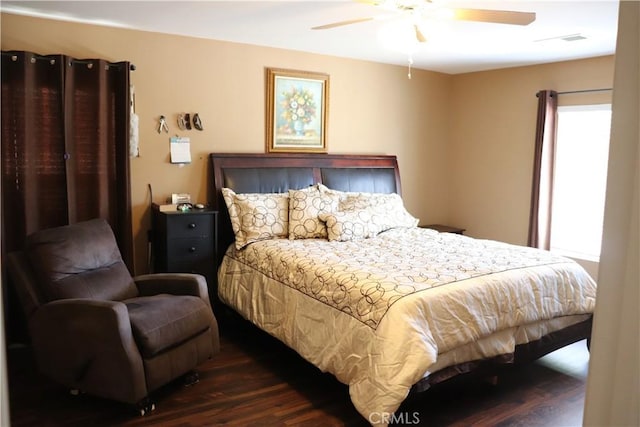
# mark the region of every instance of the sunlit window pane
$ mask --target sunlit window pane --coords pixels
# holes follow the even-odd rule
[[[601,105],[558,107],[556,154],[553,189],[551,235],[551,250],[569,256],[577,258],[598,261],[600,254],[605,199],[611,115],[611,105]]]

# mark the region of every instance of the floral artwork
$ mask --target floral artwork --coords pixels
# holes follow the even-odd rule
[[[326,103],[328,87],[328,76],[319,74],[268,69],[267,118],[267,151],[309,151],[326,152],[325,134],[326,130]]]
[[[296,86],[294,82],[288,90],[283,91],[279,98],[280,106],[282,110],[281,118],[283,121],[278,130],[278,132],[292,134],[303,135],[305,131],[305,126],[312,122],[316,117],[316,104],[313,91],[300,85]]]

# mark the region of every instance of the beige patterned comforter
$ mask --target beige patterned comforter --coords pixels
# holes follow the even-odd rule
[[[321,369],[332,373],[341,381],[349,385],[352,401],[362,415],[373,423],[381,412],[393,413],[406,396],[411,386],[429,373],[457,363],[512,352],[515,346],[584,319],[594,309],[596,285],[584,270],[573,261],[540,250],[419,228],[399,228],[384,232],[374,238],[348,242],[330,242],[318,239],[293,240],[279,239],[256,242],[239,251],[230,247],[219,270],[219,297],[248,319],[284,342]]]

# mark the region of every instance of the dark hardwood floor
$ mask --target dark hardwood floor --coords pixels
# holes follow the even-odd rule
[[[148,416],[139,417],[130,406],[85,395],[72,396],[63,389],[37,373],[29,349],[25,347],[10,348],[8,354],[11,421],[13,426],[189,426],[365,426],[370,425],[356,411],[350,401],[347,387],[328,374],[324,374],[280,343],[251,327],[242,326],[236,332],[223,334],[221,338],[222,352],[199,368],[200,382],[187,388],[178,380],[153,394],[157,409]],[[437,426],[581,426],[588,359],[586,344],[582,341],[553,353],[530,365],[508,368],[495,386],[478,378],[461,378],[435,387],[404,403],[396,415],[406,425]]]

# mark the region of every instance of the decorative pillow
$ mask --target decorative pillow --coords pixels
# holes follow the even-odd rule
[[[356,211],[365,209],[370,210],[377,226],[380,227],[380,232],[391,228],[400,227],[417,227],[419,220],[411,215],[404,206],[401,196],[395,193],[371,193],[341,192],[333,190],[328,190],[339,197],[339,205],[338,209],[341,211]]]
[[[326,191],[327,187],[320,185],[313,186],[299,190],[289,190],[289,239],[327,238],[327,231],[325,223],[319,219],[319,214],[324,213],[329,213],[336,210],[338,206],[338,197]]]
[[[361,210],[339,211],[328,213],[320,213],[318,218],[326,223],[328,238],[331,241],[347,241],[374,237],[381,232],[381,227],[376,222],[375,213],[368,209]]]
[[[250,243],[261,240],[277,238],[287,238],[289,231],[288,219],[289,215],[289,197],[287,193],[255,193],[237,194],[229,188],[222,188],[222,194],[230,216],[231,223],[235,236],[235,245],[237,249],[241,249]]]
[[[377,221],[382,231],[397,227],[417,227],[419,219],[410,214],[404,206],[402,199],[399,194],[393,193],[360,193],[355,196],[348,195],[340,201],[340,210],[371,209],[375,215]]]

